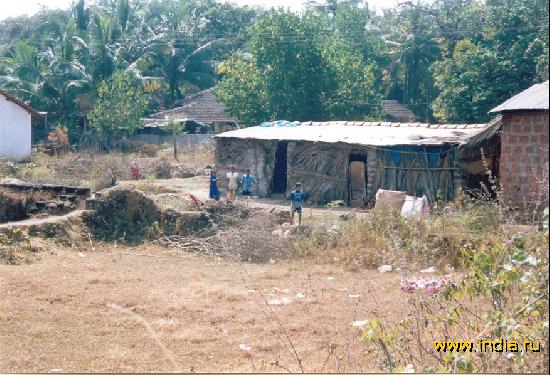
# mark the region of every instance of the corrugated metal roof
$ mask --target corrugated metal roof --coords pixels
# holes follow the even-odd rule
[[[144,120],[146,127],[161,127],[165,125],[167,117],[177,121],[193,120],[202,123],[225,122],[237,122],[236,118],[229,115],[225,112],[226,108],[223,103],[219,102],[212,93],[212,89],[208,89],[188,97],[181,101],[179,106],[175,108],[159,112],[152,115]]]
[[[328,122],[303,122],[296,126],[257,126],[221,133],[215,138],[227,138],[273,140],[300,141],[336,143],[377,146],[416,145],[465,144],[471,138],[487,127],[487,124],[438,124],[416,123],[372,122],[339,121],[332,121]]]
[[[540,84],[536,84],[509,99],[500,105],[491,110],[489,113],[525,110],[549,110],[549,81],[545,82]]]

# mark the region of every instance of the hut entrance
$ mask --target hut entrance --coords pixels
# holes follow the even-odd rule
[[[366,182],[365,165],[365,161],[363,157],[358,155],[350,155],[349,174],[349,207],[361,207],[366,196],[367,191],[366,190],[367,183]]]
[[[287,186],[287,154],[288,142],[278,142],[277,145],[275,157],[275,164],[273,177],[272,190],[272,194],[286,194]]]

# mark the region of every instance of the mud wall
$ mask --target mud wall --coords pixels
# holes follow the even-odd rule
[[[253,189],[253,194],[263,197],[269,196],[271,192],[272,181],[275,163],[275,154],[277,145],[277,141],[246,140],[231,138],[214,138],[216,168],[220,177],[224,178],[231,165],[235,166],[238,173],[243,174],[247,168],[251,168],[251,174],[257,179],[257,183]],[[225,187],[225,180],[221,185]]]

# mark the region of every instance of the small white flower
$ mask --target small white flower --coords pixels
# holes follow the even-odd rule
[[[535,266],[539,263],[539,260],[535,257],[531,255],[526,258],[526,262],[530,265]]]
[[[513,267],[513,265],[509,263],[507,264],[506,264],[503,266],[504,270],[509,271],[511,271]]]

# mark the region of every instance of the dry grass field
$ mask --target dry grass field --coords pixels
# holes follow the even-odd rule
[[[211,201],[195,204],[188,193],[206,201],[209,183],[203,169],[212,157],[209,148],[202,148],[195,160],[183,152],[179,162],[171,161],[172,178],[161,177],[166,161],[160,156],[140,159],[138,154],[69,154],[58,157],[35,155],[35,163],[0,168],[0,176],[42,183],[60,178],[102,190],[115,175],[118,187],[103,190],[93,211],[76,210],[64,216],[34,217],[0,226],[0,372],[400,372],[411,369],[420,372],[544,372],[548,362],[548,242],[547,219],[524,224],[514,222],[506,208],[489,201],[470,199],[454,202],[436,202],[429,218],[408,220],[385,210],[354,211],[343,208],[305,207],[302,228],[289,227],[287,201],[268,199],[238,199],[235,204]],[[471,340],[481,337],[489,339],[527,337],[542,343],[546,352],[504,356],[500,353],[435,353],[433,340]],[[144,173],[139,181],[131,180],[129,164],[138,159]],[[418,286],[415,280],[435,282],[439,287]],[[376,269],[382,265],[393,265],[393,270],[384,274]]]
[[[400,276],[396,273],[381,274],[377,271],[347,272],[336,266],[316,265],[306,261],[280,261],[264,264],[237,263],[223,259],[164,249],[153,245],[134,250],[115,245],[98,247],[94,252],[81,252],[54,247],[33,264],[16,266],[0,265],[0,326],[0,372],[165,372],[178,371],[217,372],[244,371],[249,372],[300,371],[290,340],[302,362],[303,369],[309,372],[332,371],[375,371],[377,365],[366,363],[359,330],[351,326],[353,321],[382,317],[390,321],[407,315],[407,307],[402,301],[405,295],[399,288]],[[252,347],[249,352],[239,348],[240,343]],[[283,301],[281,305],[269,305],[275,300]]]

